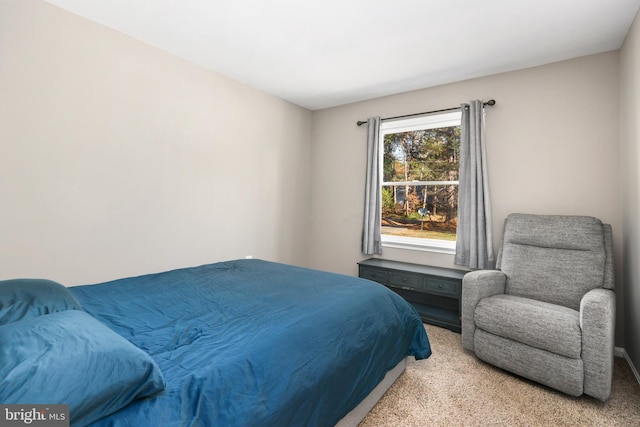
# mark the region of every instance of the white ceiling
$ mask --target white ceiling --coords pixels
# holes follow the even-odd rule
[[[45,0],[60,7],[249,85],[312,110],[503,72],[510,71],[619,48],[622,44],[640,4],[640,0],[320,0],[312,1],[294,0]]]

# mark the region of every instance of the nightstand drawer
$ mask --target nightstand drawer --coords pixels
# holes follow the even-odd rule
[[[423,285],[423,289],[430,292],[444,295],[459,296],[459,283],[451,281],[447,281],[429,278],[425,278]]]
[[[360,267],[359,277],[375,281],[381,283],[388,283],[389,279],[389,275],[388,271]]]
[[[409,273],[399,272],[391,272],[389,280],[390,285],[404,288],[409,289],[414,289],[420,286],[422,277],[419,275],[414,275]]]

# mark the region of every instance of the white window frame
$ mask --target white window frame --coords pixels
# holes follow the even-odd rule
[[[460,110],[451,112],[447,112],[382,122],[380,128],[380,176],[383,176],[383,164],[384,136],[387,134],[454,126],[460,126],[462,113]],[[381,234],[382,247],[398,248],[403,249],[425,251],[448,254],[455,254],[456,241],[399,236]],[[459,181],[414,181],[410,185],[437,185],[452,184],[459,185]],[[384,184],[402,185],[402,182],[382,182],[379,191],[381,192]]]

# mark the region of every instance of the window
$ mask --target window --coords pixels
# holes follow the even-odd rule
[[[436,251],[448,253],[455,253],[457,218],[458,181],[461,111],[451,112],[382,122],[380,130],[382,181],[381,187],[382,209],[382,220],[381,233],[383,246]]]

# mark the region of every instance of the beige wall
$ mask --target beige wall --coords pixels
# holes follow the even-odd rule
[[[473,99],[495,99],[498,103],[486,111],[486,136],[490,187],[493,209],[494,245],[499,246],[504,218],[512,212],[592,215],[612,224],[617,256],[622,252],[622,230],[619,185],[619,141],[618,52],[614,51],[534,68],[451,84],[314,112],[312,138],[312,208],[314,214],[310,266],[353,275],[357,273],[356,262],[365,258],[360,252],[360,244],[364,182],[366,126],[357,127],[355,122],[376,115],[386,117],[451,107]],[[453,256],[385,248],[383,258],[453,267]],[[621,311],[617,333],[622,334]],[[620,334],[616,341],[623,343]]]
[[[640,166],[640,15],[637,16],[620,52],[620,97],[621,161],[622,212],[624,232],[623,242],[624,294],[625,349],[635,368],[637,377],[640,370],[640,211],[640,176],[638,170]]]
[[[38,0],[3,0],[0,4],[0,236],[0,279],[15,277],[45,277],[73,285],[253,255],[260,258],[297,264],[303,263],[302,247],[308,209],[311,112],[236,82],[83,19]]]

